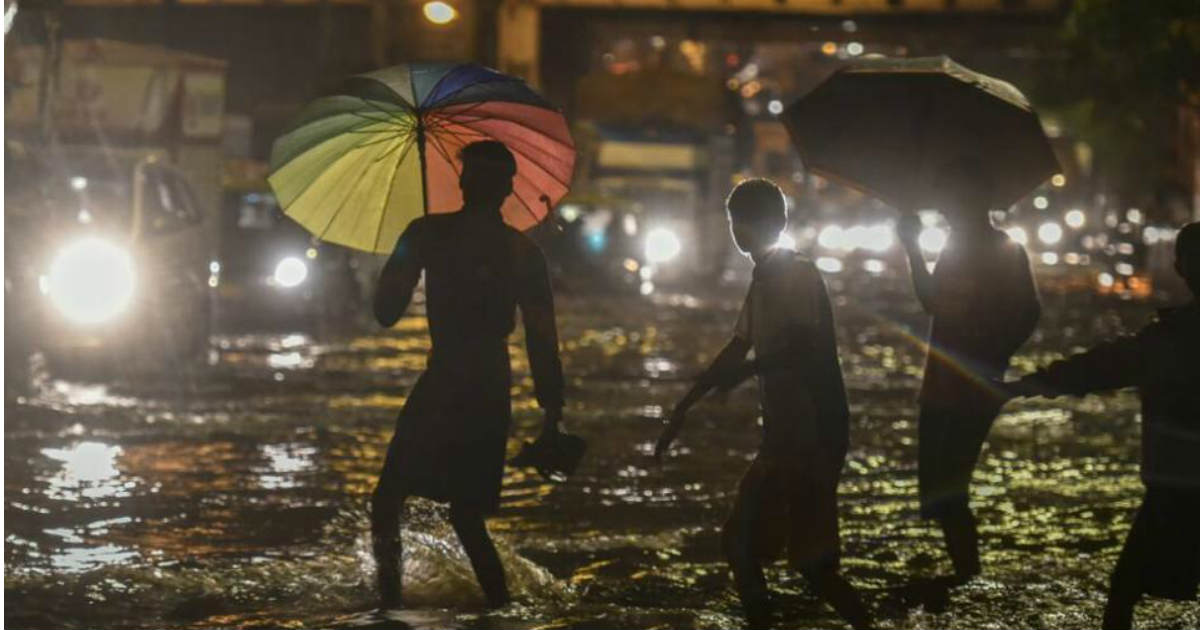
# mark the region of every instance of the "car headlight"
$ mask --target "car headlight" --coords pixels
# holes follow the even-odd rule
[[[274,282],[278,285],[287,288],[292,288],[304,282],[308,274],[308,268],[305,262],[296,257],[289,256],[284,258],[278,262],[275,268],[273,276]]]
[[[1062,239],[1063,231],[1060,225],[1054,222],[1046,222],[1039,227],[1038,232],[1038,237],[1045,245],[1052,245],[1056,244]]]
[[[645,256],[648,261],[655,264],[666,262],[678,256],[682,247],[680,240],[674,232],[665,228],[656,228],[648,233],[645,242]]]
[[[83,324],[92,324],[107,321],[124,311],[132,300],[135,284],[134,262],[128,250],[97,237],[85,237],[64,247],[53,260],[46,278],[45,291],[56,308],[70,320]]]
[[[927,226],[921,230],[918,236],[918,243],[921,249],[932,254],[938,254],[945,248],[948,240],[948,235],[946,231],[938,227],[932,226]]]

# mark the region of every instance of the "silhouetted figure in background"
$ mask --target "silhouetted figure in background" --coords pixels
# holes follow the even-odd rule
[[[927,359],[919,398],[918,451],[920,509],[923,517],[936,519],[943,531],[957,581],[964,581],[980,573],[979,541],[976,520],[969,506],[969,484],[983,444],[1006,397],[994,383],[1002,379],[1013,353],[1033,332],[1041,310],[1025,250],[991,225],[989,216],[990,182],[979,164],[967,158],[944,167],[934,182],[941,206],[952,231],[931,275],[917,244],[921,221],[913,214],[902,217],[898,232],[909,258],[915,292],[925,311],[932,317]]]
[[[1161,310],[1159,319],[1133,336],[1120,338],[1053,364],[1011,385],[1014,394],[1055,396],[1062,394],[1080,396],[1089,392],[1137,386],[1142,402],[1142,480],[1147,490],[1113,572],[1102,627],[1111,630],[1131,628],[1134,607],[1144,594],[1185,601],[1196,599],[1200,576],[1200,306],[1195,299],[1200,296],[1200,222],[1187,225],[1177,236],[1175,267],[1193,292],[1193,300],[1184,306]]]
[[[831,306],[823,281],[814,264],[791,250],[774,247],[786,223],[786,203],[780,190],[768,180],[751,180],[736,187],[726,202],[735,244],[755,262],[753,278],[732,339],[675,408],[654,452],[660,459],[680,430],[688,409],[712,389],[730,389],[751,376],[758,375],[762,414],[762,440],[758,455],[740,483],[733,511],[723,527],[722,540],[751,629],[769,626],[771,610],[762,562],[778,559],[786,547],[789,565],[803,574],[816,592],[856,628],[869,627],[873,621],[854,588],[839,574],[840,552],[837,504],[838,483],[848,444],[848,410],[836,348]],[[745,359],[752,349],[756,358]]]
[[[374,551],[378,564],[378,584],[384,607],[399,606],[401,581],[399,519],[405,497],[420,496],[450,503],[450,520],[466,552],[490,606],[501,606],[510,600],[502,565],[485,527],[484,516],[498,509],[507,437],[510,421],[510,368],[507,339],[515,324],[515,308],[520,307],[538,403],[546,414],[541,440],[552,440],[558,435],[563,387],[551,290],[543,254],[531,240],[502,221],[500,208],[511,192],[517,162],[502,143],[487,141],[468,145],[461,151],[463,210],[451,214],[429,215],[411,222],[382,271],[375,303],[375,316],[382,326],[391,327],[405,312],[423,270],[425,275],[426,308],[432,345],[426,369],[412,390],[399,419],[371,505]]]

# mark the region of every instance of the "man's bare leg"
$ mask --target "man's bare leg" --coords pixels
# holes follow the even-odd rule
[[[487,531],[482,512],[472,507],[452,504],[450,511],[450,521],[471,563],[478,581],[485,595],[489,607],[497,608],[505,605],[511,601],[502,564],[492,541]]]
[[[763,487],[761,473],[752,468],[741,483],[733,511],[722,530],[722,547],[733,572],[735,583],[749,626],[757,629],[770,627],[772,616],[769,591],[762,566],[755,554],[753,543],[753,532],[759,531],[756,524],[760,516]]]
[[[402,605],[401,591],[402,575],[402,546],[400,534],[400,514],[406,497],[388,481],[386,476],[381,476],[381,480],[374,491],[371,501],[371,516],[373,553],[377,567],[377,585],[380,597],[380,603],[382,608],[396,608]]]
[[[861,630],[874,627],[874,622],[868,610],[862,601],[856,589],[831,566],[801,571],[812,586],[816,594],[830,604],[838,614],[857,630]]]

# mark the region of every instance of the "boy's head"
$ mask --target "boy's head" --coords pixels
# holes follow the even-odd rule
[[[753,257],[760,256],[778,242],[780,232],[785,228],[787,219],[786,202],[782,191],[771,181],[764,179],[751,179],[738,184],[727,197],[726,206],[730,222],[732,235],[736,245],[743,252]]]
[[[1194,222],[1183,227],[1177,235],[1175,247],[1175,269],[1185,280],[1194,296],[1200,297],[1200,222]]]
[[[977,158],[965,156],[946,163],[937,172],[933,181],[934,201],[955,230],[985,229],[991,226],[987,210],[991,210],[992,186],[991,178],[982,162]]]
[[[480,141],[469,144],[462,148],[459,155],[462,165],[460,184],[464,202],[467,206],[485,209],[498,209],[513,190],[513,181],[517,168],[514,156],[504,144],[496,141]]]

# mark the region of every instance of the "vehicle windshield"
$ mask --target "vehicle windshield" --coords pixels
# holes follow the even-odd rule
[[[126,160],[111,161],[105,160],[86,160],[67,163],[48,164],[42,171],[40,180],[45,210],[55,221],[71,221],[83,224],[94,224],[119,232],[130,232],[132,225],[133,193],[133,162]]]

